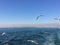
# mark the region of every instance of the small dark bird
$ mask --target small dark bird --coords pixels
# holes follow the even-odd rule
[[[40,15],[36,17],[36,21],[37,20],[44,15]]]

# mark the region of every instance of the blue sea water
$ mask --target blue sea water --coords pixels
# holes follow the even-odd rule
[[[0,28],[0,45],[60,45],[60,29],[56,28]],[[3,32],[7,33],[4,35],[2,35]]]

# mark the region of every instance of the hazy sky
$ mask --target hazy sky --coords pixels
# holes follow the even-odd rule
[[[27,24],[40,23],[46,23],[50,22],[48,23],[56,22],[58,21],[56,21],[52,18],[59,17],[60,17],[60,0],[0,0],[0,24]],[[39,15],[45,15],[42,17],[37,21],[36,20],[35,18],[37,18],[35,17]]]

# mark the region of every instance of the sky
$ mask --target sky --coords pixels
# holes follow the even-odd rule
[[[54,18],[59,17],[60,19],[60,0],[0,0],[0,24],[33,24],[33,23],[37,24],[40,23],[38,24],[45,23],[55,23],[58,21],[54,20]],[[45,15],[43,17],[39,18],[40,19],[36,21],[36,17],[39,15]]]

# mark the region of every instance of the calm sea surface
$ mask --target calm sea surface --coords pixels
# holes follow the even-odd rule
[[[54,28],[0,28],[0,45],[60,45],[60,29]]]

